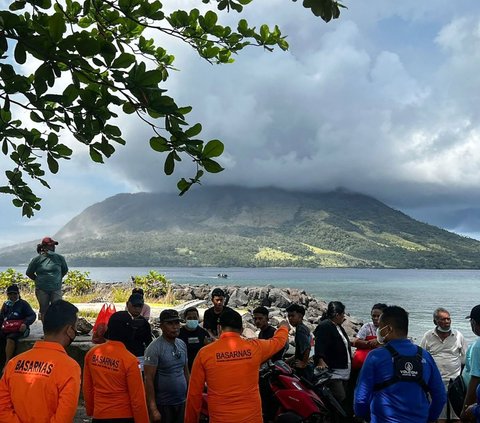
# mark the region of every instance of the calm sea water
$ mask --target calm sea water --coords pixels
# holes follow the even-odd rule
[[[166,275],[169,280],[178,283],[221,285],[260,286],[270,284],[276,287],[289,287],[303,289],[308,293],[325,301],[340,300],[345,304],[349,314],[368,321],[371,307],[376,302],[402,306],[410,313],[410,335],[419,341],[423,333],[433,326],[432,319],[433,310],[440,306],[447,308],[451,313],[454,327],[460,330],[470,342],[476,337],[471,333],[469,322],[465,318],[473,306],[480,303],[480,271],[476,270],[350,269],[245,268],[157,268],[156,270]],[[131,275],[140,275],[148,273],[152,268],[100,268],[76,268],[83,271],[89,271],[92,280],[109,282],[128,282]],[[216,276],[220,273],[228,273],[228,279],[220,279]],[[17,267],[18,271],[24,272],[25,268]],[[6,270],[0,267],[0,271]]]

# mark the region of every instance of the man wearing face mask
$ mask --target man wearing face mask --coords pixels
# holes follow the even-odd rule
[[[408,314],[403,308],[396,306],[390,306],[385,309],[381,315],[377,332],[378,341],[384,346],[371,351],[364,362],[355,391],[354,409],[357,416],[364,418],[370,413],[371,417],[371,423],[415,423],[436,422],[446,401],[446,394],[440,373],[431,355],[426,351],[411,342],[408,338]]]
[[[188,367],[190,372],[194,361],[194,360],[201,348],[208,343],[209,335],[206,330],[199,326],[199,314],[197,308],[193,307],[185,309],[185,318],[186,324],[180,330],[179,338],[187,345]]]
[[[465,362],[465,355],[467,346],[463,335],[458,331],[451,328],[451,320],[450,313],[445,308],[437,308],[433,314],[433,321],[436,327],[426,332],[424,335],[420,345],[432,355],[437,365],[442,376],[443,381],[446,391],[450,379],[455,379],[461,372],[462,366]],[[446,405],[442,411],[439,419],[439,423],[445,423],[448,419],[451,421],[458,421],[458,418],[450,407]]]
[[[68,356],[64,349],[75,340],[78,309],[72,304],[63,300],[58,300],[50,305],[44,316],[44,340],[36,342],[31,350],[16,356],[6,365],[3,377],[0,381],[0,422],[71,423],[76,413],[80,389],[80,367],[75,360]]]

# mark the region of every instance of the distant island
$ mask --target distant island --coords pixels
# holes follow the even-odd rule
[[[354,267],[377,268],[480,268],[480,242],[415,220],[369,196],[341,190],[326,193],[294,192],[271,188],[254,189],[235,187],[200,187],[180,198],[177,194],[140,193],[116,195],[89,207],[64,226],[53,238],[60,240],[59,251],[65,255],[71,266],[165,266],[266,267]],[[35,253],[36,239],[31,242],[0,249],[0,266],[25,265]]]

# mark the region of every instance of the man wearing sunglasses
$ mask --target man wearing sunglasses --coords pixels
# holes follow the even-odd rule
[[[183,423],[188,380],[189,376],[187,353],[187,348],[184,342],[178,338],[180,331],[180,318],[178,312],[172,309],[165,309],[160,314],[160,327],[162,331],[162,335],[151,343],[145,351],[145,358],[144,369],[147,404],[152,422],[173,423]]]

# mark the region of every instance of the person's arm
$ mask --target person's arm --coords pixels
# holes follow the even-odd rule
[[[9,380],[9,372],[10,374],[8,363],[4,370],[4,374],[0,381],[0,422],[18,423],[22,423],[15,412],[12,401],[10,393]]]
[[[59,395],[57,408],[49,423],[59,423],[72,422],[77,411],[80,389],[81,371],[78,365],[74,368],[66,370],[69,375],[59,391]]]
[[[428,422],[434,422],[438,419],[447,400],[446,390],[443,384],[441,375],[435,362],[431,356],[428,352],[424,351],[424,356],[431,368],[431,374],[429,379],[427,383],[429,388],[429,394],[431,399],[430,404],[429,411],[429,415]]]
[[[25,301],[24,304],[24,311],[25,319],[24,323],[28,326],[32,325],[35,322],[36,318],[36,314],[28,302]]]
[[[315,337],[314,350],[314,362],[317,367],[323,368],[327,367],[325,360],[327,351],[330,347],[330,337],[328,331],[329,328],[325,325],[319,324],[316,329],[314,333]]]
[[[33,259],[32,259],[27,268],[26,273],[27,277],[34,281],[36,280],[36,276],[35,272],[36,268],[36,258],[35,258]]]
[[[187,384],[188,386],[190,379],[190,372],[188,366],[188,360],[187,363],[184,368],[184,373]]]
[[[368,327],[369,325],[370,324],[366,323],[360,329],[351,342],[354,347],[358,349],[371,349],[370,343],[366,340]]]
[[[466,365],[465,364],[467,347],[469,347],[468,346],[464,337],[463,334],[459,333],[458,334],[459,338],[460,336],[460,357],[462,366]]]
[[[146,318],[145,320],[145,333],[142,342],[144,343],[145,347],[148,347],[153,340],[151,326]]]
[[[354,414],[359,417],[364,417],[368,416],[373,395],[375,365],[374,358],[369,353],[362,367],[354,393]]]
[[[82,388],[84,399],[86,412],[87,416],[93,416],[94,404],[94,393],[93,384],[91,376],[90,368],[88,364],[90,356],[91,355],[87,353],[84,360],[83,381]]]
[[[135,359],[126,369],[126,378],[128,391],[130,400],[130,404],[133,414],[136,423],[148,423],[150,422],[145,395],[145,391],[140,370],[137,362]]]
[[[147,321],[150,319],[151,315],[151,308],[148,304],[144,303],[141,313],[141,314]]]
[[[66,262],[63,256],[59,256],[61,257],[61,269],[62,279],[68,272],[68,267]]]
[[[473,404],[476,403],[476,389],[480,382],[480,377],[471,375],[470,381],[467,387],[467,391],[464,403],[464,409]]]
[[[144,364],[144,374],[145,384],[146,400],[148,409],[150,416],[151,422],[161,422],[161,416],[156,404],[154,383],[157,366],[155,366]]]
[[[198,423],[200,417],[203,398],[203,393],[206,377],[202,361],[199,353],[194,361],[190,378],[187,395],[184,423]]]
[[[265,362],[270,357],[283,348],[288,339],[288,324],[284,321],[280,323],[280,324],[273,337],[273,338],[266,340],[255,340],[259,343],[261,350],[261,363]]]

